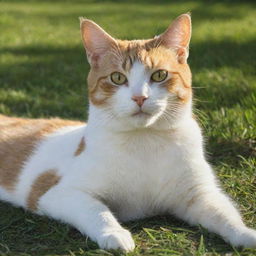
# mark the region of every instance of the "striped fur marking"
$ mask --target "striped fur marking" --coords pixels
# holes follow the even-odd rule
[[[74,154],[74,156],[79,156],[85,149],[85,140],[83,136]]]

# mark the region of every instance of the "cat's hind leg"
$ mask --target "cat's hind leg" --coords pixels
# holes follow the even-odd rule
[[[38,203],[38,213],[44,214],[61,221],[69,224],[77,228],[82,233],[89,236],[92,240],[97,242],[102,249],[120,249],[126,251],[126,252],[131,251],[136,247],[129,231],[123,228],[118,222],[106,205],[92,196],[81,191],[68,189],[62,189],[57,187],[50,190],[43,196],[41,198]]]
[[[187,202],[182,202],[185,206],[177,208],[174,212],[177,216],[187,221],[194,226],[199,224],[208,229],[208,230],[221,235],[225,240],[235,246],[241,246],[245,247],[256,248],[256,231],[245,226],[238,212],[233,205],[228,197],[216,189],[215,191],[209,191],[205,190],[201,193],[190,198]]]
[[[199,224],[211,231],[220,235],[228,242],[235,246],[241,246],[245,247],[256,248],[256,231],[245,226],[238,211],[234,206],[233,202],[219,188],[213,178],[212,179],[210,174],[207,179],[198,178],[197,183],[192,184],[184,191],[184,195],[180,197],[180,201],[171,210],[175,215],[194,225],[198,225]],[[205,163],[205,172],[211,173],[210,167]]]

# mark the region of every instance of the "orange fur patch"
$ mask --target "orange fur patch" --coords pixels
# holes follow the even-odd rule
[[[28,209],[33,210],[31,211],[36,211],[38,206],[38,202],[41,196],[43,196],[48,190],[54,186],[59,183],[60,178],[57,174],[55,169],[51,169],[41,174],[35,181],[31,188],[30,193],[27,200],[27,205]]]
[[[89,90],[89,95],[91,102],[95,105],[101,105],[106,103],[108,98],[110,98],[115,92],[117,88],[111,84],[105,81],[107,80],[106,77],[102,77],[98,79],[97,84],[93,89]]]
[[[32,119],[12,118],[0,115],[0,185],[11,192],[14,189],[18,179],[21,170],[28,157],[32,155],[35,148],[38,143],[42,140],[44,136],[66,126],[82,125],[83,123],[80,122],[63,120],[55,118],[46,120],[47,119]]]
[[[77,156],[81,154],[85,149],[85,140],[83,136],[78,146],[76,152],[75,150],[74,156]]]

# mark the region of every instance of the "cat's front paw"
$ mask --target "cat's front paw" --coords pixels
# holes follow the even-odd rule
[[[109,250],[114,249],[118,249],[122,250],[126,252],[133,251],[135,247],[135,244],[131,235],[130,232],[124,229],[118,229],[120,230],[108,231],[110,232],[105,232],[99,240],[98,242],[100,247],[103,249]]]
[[[233,239],[231,239],[231,243],[236,246],[241,246],[247,248],[256,248],[256,230],[251,229],[246,227],[245,227],[240,230],[239,231],[239,232],[234,235]]]

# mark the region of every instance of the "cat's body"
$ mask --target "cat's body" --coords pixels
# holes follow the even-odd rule
[[[82,26],[83,39],[92,68],[89,78],[90,107],[88,125],[55,119],[38,121],[15,119],[0,116],[0,198],[38,213],[47,215],[72,225],[97,242],[102,248],[113,249],[120,248],[130,252],[134,247],[134,243],[129,232],[121,227],[117,220],[126,221],[162,214],[173,214],[193,224],[200,224],[212,231],[222,235],[224,239],[235,245],[256,247],[256,232],[245,227],[238,212],[225,194],[219,189],[212,171],[204,157],[201,130],[192,115],[191,104],[191,75],[185,60],[187,56],[184,51],[178,52],[178,62],[174,61],[175,55],[163,49],[153,53],[157,58],[149,54],[150,50],[142,47],[149,41],[119,42],[119,50],[130,53],[128,60],[123,63],[123,69],[128,69],[127,75],[129,84],[122,87],[111,86],[104,73],[110,74],[105,60],[100,58],[100,51],[95,56],[87,39],[94,36],[94,44],[101,35],[101,41],[113,40],[93,23],[84,19]],[[169,84],[161,87],[154,82],[149,82],[147,76],[149,71],[148,54],[151,58],[151,66],[154,61],[162,62],[167,55],[165,67],[173,72]],[[182,15],[176,25],[188,26],[189,15]],[[104,71],[98,78],[99,67],[104,64]],[[118,112],[113,111],[111,105],[119,106]],[[119,74],[114,78],[119,83],[122,79]],[[103,50],[103,46],[97,46],[94,50]],[[160,79],[162,75],[158,73],[156,79]],[[170,112],[164,117],[167,108]],[[164,65],[158,63],[152,66]],[[128,92],[131,96],[127,97]]]

